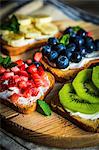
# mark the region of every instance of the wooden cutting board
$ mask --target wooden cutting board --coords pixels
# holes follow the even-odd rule
[[[99,133],[93,133],[87,132],[79,128],[67,120],[65,119],[53,112],[51,116],[50,117],[46,117],[42,115],[37,112],[33,112],[32,114],[26,115],[21,114],[6,106],[7,105],[0,104],[0,109],[1,125],[3,128],[20,137],[39,144],[50,146],[65,148],[75,148],[92,146],[97,145],[99,144]],[[81,21],[79,22],[72,21],[67,19],[68,20],[62,21],[58,21],[55,23],[59,26],[60,30],[64,30],[66,28],[65,27],[73,25],[79,25],[84,28],[88,31],[92,32],[94,38],[99,38],[99,26],[94,25],[90,23],[86,23]],[[17,60],[19,58],[25,59],[30,58],[32,58],[33,50],[29,51],[27,51],[27,52],[21,55],[16,57],[14,55],[12,58],[13,60]],[[47,99],[51,99],[59,89],[60,89],[62,85],[60,83],[56,83],[54,88],[46,98]]]

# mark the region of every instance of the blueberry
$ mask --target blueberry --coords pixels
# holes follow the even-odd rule
[[[51,47],[47,45],[42,47],[42,52],[44,55],[48,55],[51,51]]]
[[[73,52],[67,52],[66,55],[69,60],[71,59],[72,53]]]
[[[68,45],[66,51],[70,52],[74,52],[76,49],[76,45],[73,43],[72,43]]]
[[[80,52],[83,57],[87,54],[87,50],[86,47],[82,46],[81,48],[80,46]]]
[[[96,51],[99,51],[99,39],[97,39],[96,41],[95,39],[95,43],[94,41],[96,47]]]
[[[81,52],[74,52],[71,57],[70,61],[76,63],[80,62],[82,58],[81,54],[79,53]]]
[[[86,36],[85,39],[85,43],[86,45],[92,43],[90,42],[94,42],[92,37],[90,37]]]
[[[67,49],[66,48],[63,44],[58,44],[54,46],[53,49],[54,50],[58,52],[58,54],[60,54]]]
[[[87,32],[83,29],[79,29],[81,30],[78,30],[77,35],[84,37],[87,36]]]
[[[87,52],[90,53],[91,53],[96,50],[96,48],[94,42],[89,42],[91,43],[87,43],[86,48],[87,46]]]
[[[70,27],[66,28],[66,30],[64,32],[64,34],[71,34],[69,33],[73,32],[73,28],[71,27]]]
[[[33,63],[35,64],[37,68],[42,65],[40,64],[42,63],[34,61]]]
[[[51,45],[55,45],[59,42],[57,38],[53,37],[52,37],[48,39],[48,44]]]
[[[74,40],[76,45],[79,46],[83,45],[84,43],[84,39],[80,36],[76,36]]]
[[[61,56],[63,55],[59,56],[56,62],[57,67],[61,69],[66,69],[64,68],[68,67],[69,63],[69,61],[67,57],[65,56]]]
[[[55,60],[58,56],[58,55],[57,51],[51,51],[49,55],[48,59],[51,61]]]

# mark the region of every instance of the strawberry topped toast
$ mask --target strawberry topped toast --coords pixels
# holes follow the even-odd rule
[[[3,58],[0,55],[0,98],[1,102],[16,109],[17,110],[22,113],[30,113],[34,111],[35,111],[38,99],[42,100],[45,96],[52,88],[53,86],[55,81],[53,75],[47,72],[45,72],[40,63],[35,61],[29,60],[28,60],[25,62],[20,59],[15,62],[12,63],[10,58],[9,57]]]

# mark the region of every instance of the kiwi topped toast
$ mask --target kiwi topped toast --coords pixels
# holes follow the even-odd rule
[[[99,62],[99,39],[95,40],[90,36],[88,32],[81,28],[77,26],[75,27],[70,27],[66,29],[61,37],[57,39],[58,38],[49,38],[48,41],[47,45],[42,47],[43,58],[42,58],[41,62],[47,70],[48,70],[55,76],[56,80],[60,82],[67,81],[74,78],[79,71],[83,69],[88,68],[92,62],[94,63]]]
[[[69,120],[74,123],[81,128],[87,131],[95,132],[99,132],[99,89],[94,83],[92,78],[93,78],[95,72],[94,72],[99,66],[95,66],[97,67],[93,67],[93,69],[85,69],[79,72],[73,81],[73,82],[66,83],[61,89],[57,98],[58,99],[51,100],[51,105],[54,111],[61,115]],[[99,79],[99,77],[98,75],[95,79],[95,83],[97,81],[98,83]],[[97,74],[99,74],[99,68],[97,71]]]

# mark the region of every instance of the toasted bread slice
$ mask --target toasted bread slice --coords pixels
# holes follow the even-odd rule
[[[31,113],[36,110],[37,103],[35,101],[32,106],[28,107],[24,106],[25,107],[21,107],[19,103],[16,107],[13,103],[12,103],[7,100],[0,99],[1,103],[6,104],[8,106],[13,108],[18,111],[22,113],[27,114]],[[41,100],[45,99],[44,98],[50,91],[53,87],[55,83],[55,81],[54,77],[51,73],[47,72],[46,71],[49,81],[50,81],[50,85],[48,90],[44,93],[44,95],[40,97]]]
[[[0,46],[1,44],[4,51],[5,49],[5,53],[6,52],[11,56],[15,56],[20,54],[30,49],[31,48],[37,48],[43,45],[45,45],[45,44],[47,41],[47,39],[45,39],[39,40],[27,45],[19,47],[13,47],[7,44],[7,42],[3,41],[5,40],[0,39]],[[61,33],[59,32],[54,36],[56,37],[60,37]]]
[[[74,78],[78,72],[89,67],[91,65],[95,65],[93,64],[99,63],[99,59],[92,60],[85,64],[83,67],[79,68],[71,69],[63,71],[62,69],[53,68],[53,67],[46,63],[46,60],[45,62],[44,57],[41,61],[42,65],[44,66],[46,70],[50,71],[55,77],[56,81],[63,82],[68,81]]]
[[[93,120],[81,118],[82,117],[72,115],[64,109],[60,103],[58,95],[58,92],[56,96],[51,98],[50,100],[49,98],[47,102],[51,105],[52,110],[57,113],[63,117],[67,119],[76,125],[80,128],[86,130],[84,131],[93,132],[98,132],[99,134],[99,119]]]

